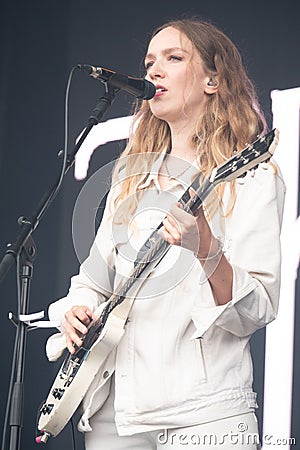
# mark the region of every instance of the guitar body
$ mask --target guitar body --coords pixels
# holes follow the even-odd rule
[[[75,412],[96,376],[101,370],[105,364],[107,358],[120,341],[124,333],[125,320],[122,315],[118,315],[118,307],[113,311],[109,316],[102,332],[97,340],[89,350],[80,357],[78,362],[71,359],[69,355],[64,361],[51,388],[47,398],[40,411],[41,413],[37,428],[48,435],[57,436]]]

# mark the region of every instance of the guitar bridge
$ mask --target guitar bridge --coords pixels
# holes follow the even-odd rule
[[[71,358],[67,358],[63,366],[60,374],[60,378],[65,381],[64,386],[66,387],[70,386],[70,385],[79,369],[80,365],[76,360],[72,360]]]
[[[69,356],[65,361],[62,367],[60,375],[60,378],[65,381],[64,386],[66,387],[70,386],[80,367],[83,361],[87,358],[90,353],[90,350],[84,349],[86,348],[81,347],[74,356],[70,354]]]

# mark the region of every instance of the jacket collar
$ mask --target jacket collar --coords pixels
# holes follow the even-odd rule
[[[158,180],[158,174],[167,152],[166,148],[154,162],[148,175],[137,184],[137,190],[141,190],[147,188],[153,183],[157,190],[161,190]],[[195,174],[199,173],[198,157],[183,174],[178,178],[174,179],[174,184],[169,188],[172,189],[176,186],[180,185],[185,188],[191,184],[191,179]]]

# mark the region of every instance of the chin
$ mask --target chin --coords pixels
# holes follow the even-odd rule
[[[152,108],[151,107],[151,111],[154,116],[161,120],[168,122],[168,119],[172,118],[170,112],[165,110],[166,109],[158,108],[154,108],[156,107]]]

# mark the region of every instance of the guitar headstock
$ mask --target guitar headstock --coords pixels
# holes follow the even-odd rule
[[[209,181],[215,184],[220,182],[233,180],[245,174],[249,170],[255,167],[260,163],[269,160],[272,156],[277,146],[279,138],[279,131],[276,128],[249,145],[244,149],[233,156],[223,164],[217,167],[213,170]]]

